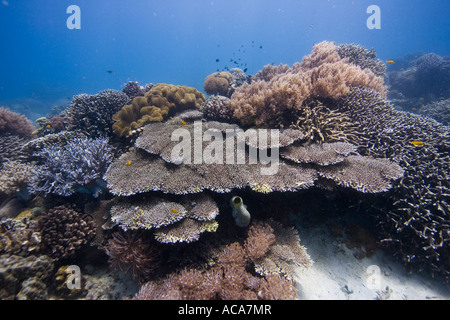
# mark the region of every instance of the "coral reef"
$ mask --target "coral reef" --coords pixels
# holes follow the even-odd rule
[[[108,138],[102,138],[95,139],[85,138],[72,138],[67,144],[62,147],[52,144],[50,144],[34,154],[36,157],[41,159],[42,163],[34,172],[31,178],[29,188],[31,193],[42,193],[47,194],[52,193],[64,196],[69,196],[76,192],[90,193],[96,198],[103,190],[103,183],[101,179],[103,174],[113,159],[112,149],[108,143]]]
[[[160,122],[176,112],[183,111],[189,109],[201,109],[201,106],[205,99],[204,95],[194,88],[183,86],[178,86],[167,84],[159,83],[146,93],[144,97],[138,97],[134,98],[131,105],[126,105],[113,116],[114,123],[113,128],[114,133],[119,136],[128,136],[135,130],[151,122]]]
[[[424,106],[423,106],[416,112],[424,116],[426,116],[432,118],[441,123],[447,126],[450,126],[450,99],[446,99],[438,102],[433,102]]]
[[[190,242],[198,240],[200,234],[206,231],[212,232],[217,229],[217,224],[213,219],[218,215],[219,211],[213,199],[206,195],[203,194],[181,198],[179,203],[155,197],[150,200],[123,200],[111,208],[111,220],[119,225],[124,230],[144,229],[149,230],[155,230],[155,239],[162,243]]]
[[[41,250],[53,257],[58,259],[72,257],[76,254],[78,250],[88,243],[94,238],[96,227],[91,218],[65,205],[62,205],[49,210],[41,216],[38,222],[38,227],[41,233]]]
[[[255,271],[262,276],[272,275],[276,276],[283,275],[287,279],[293,281],[296,267],[307,268],[311,266],[313,262],[307,253],[306,248],[300,244],[300,239],[297,232],[294,228],[285,228],[279,223],[270,219],[267,224],[272,231],[274,242],[269,246],[265,255],[256,255],[252,254],[251,257],[255,266]],[[249,230],[249,236],[246,242],[246,249],[250,252],[255,252],[248,249],[248,241],[253,237],[253,244],[259,243],[255,247],[261,246],[267,239],[267,225],[262,233],[259,229],[263,228],[258,226],[257,231]]]
[[[33,132],[35,128],[31,121],[25,117],[25,116],[12,111],[8,108],[0,107],[0,135],[7,133],[29,138],[31,137]]]
[[[431,119],[396,110],[377,93],[371,90],[360,88],[353,88],[349,94],[338,101],[337,109],[350,111],[349,116],[359,126],[366,143],[359,145],[358,152],[362,155],[369,155],[375,158],[385,158],[398,162],[404,171],[403,177],[392,183],[392,187],[387,195],[389,201],[372,207],[373,214],[379,222],[383,244],[389,248],[410,268],[429,269],[446,277],[449,277],[450,267],[448,257],[450,238],[448,225],[449,173],[449,162],[450,138],[448,128]],[[419,146],[412,145],[412,141],[420,141]]]
[[[394,105],[404,110],[410,111],[414,111],[424,105],[448,98],[450,95],[450,60],[446,59],[434,53],[420,54],[415,60],[410,59],[400,70],[395,69],[387,73],[387,81],[389,85],[389,93],[388,97]]]
[[[131,100],[138,96],[144,96],[146,92],[147,92],[155,85],[151,84],[147,84],[143,86],[139,85],[140,84],[136,81],[129,81],[129,82],[125,84],[124,89],[123,87],[122,92],[126,94]]]
[[[46,255],[34,256],[29,256],[25,257],[17,255],[0,255],[0,299],[5,300],[44,300],[49,299],[48,288],[47,284],[54,267],[53,259]]]
[[[146,234],[136,231],[130,232],[115,232],[109,242],[106,252],[109,257],[109,261],[113,268],[132,274],[132,276],[142,282],[150,280],[155,273],[163,266],[160,264],[162,251],[160,247]]]
[[[144,284],[133,299],[138,300],[159,300],[163,299],[204,300],[220,299],[225,300],[237,300],[278,299],[286,300],[299,299],[292,281],[277,274],[268,274],[262,277],[253,275],[250,271],[254,259],[262,259],[277,241],[270,225],[262,222],[254,222],[248,230],[248,236],[243,245],[237,242],[232,243],[224,247],[217,255],[214,264],[209,268],[203,271],[198,269],[187,269],[171,274],[161,282],[151,281]],[[309,257],[305,256],[306,268],[310,262]]]
[[[0,222],[0,253],[3,254],[5,253],[10,254],[25,256],[39,253],[41,242],[41,235],[36,221],[28,218],[20,219],[14,218],[16,219],[10,219]]]
[[[65,113],[68,125],[68,130],[78,130],[84,133],[88,136],[94,138],[105,136],[112,137],[113,135],[112,129],[113,121],[113,115],[119,111],[123,106],[127,104],[130,100],[126,94],[122,92],[108,89],[100,92],[95,95],[82,94],[74,96],[74,97],[70,106]]]
[[[231,73],[227,72],[217,72],[207,76],[204,83],[204,89],[207,94],[212,95],[219,95],[227,97],[231,96],[229,94],[231,87],[232,77]]]
[[[217,95],[226,97],[230,98],[234,91],[240,86],[244,83],[247,82],[247,78],[245,74],[241,69],[237,68],[233,68],[228,71],[217,72],[209,75],[205,78],[204,84],[204,88],[205,92],[209,95]]]
[[[337,46],[336,50],[341,58],[348,58],[350,63],[352,63],[358,66],[362,69],[370,69],[376,76],[380,77],[384,77],[386,72],[386,66],[384,62],[380,59],[376,59],[377,55],[374,49],[369,50],[359,45],[353,44],[344,44]]]
[[[230,107],[230,99],[226,97],[222,96],[211,96],[203,103],[202,108],[203,115],[206,119],[211,120],[222,121],[231,123],[236,121],[234,117],[232,109]]]
[[[31,164],[26,164],[14,161],[9,161],[4,163],[3,167],[0,171],[0,193],[13,194],[18,193],[22,191],[24,192],[31,178],[31,175],[35,167]]]
[[[65,114],[61,114],[59,115],[55,115],[49,118],[45,117],[38,118],[36,121],[38,123],[39,127],[38,129],[34,131],[34,135],[39,136],[44,136],[48,134],[57,133],[63,131],[67,129],[67,120]]]
[[[248,126],[254,125],[259,126],[266,125],[279,127],[286,123],[297,112],[302,110],[303,104],[314,98],[329,99],[337,99],[347,94],[351,87],[358,86],[371,88],[386,96],[387,90],[383,83],[383,78],[375,75],[368,67],[364,69],[349,62],[349,58],[341,59],[333,43],[323,42],[314,46],[311,55],[304,57],[301,63],[297,63],[291,68],[286,70],[285,66],[275,67],[267,67],[257,79],[270,79],[269,81],[263,80],[257,80],[249,84],[245,84],[238,88],[232,96],[230,105],[235,118],[239,119],[241,125]]]
[[[22,161],[23,157],[21,151],[22,147],[29,142],[29,138],[27,138],[12,134],[8,133],[0,135],[0,156],[4,161],[8,160],[15,161]]]

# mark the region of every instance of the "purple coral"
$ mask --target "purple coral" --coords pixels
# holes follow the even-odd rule
[[[7,108],[0,107],[0,134],[11,133],[20,136],[27,137],[31,137],[33,132],[35,128],[31,121],[23,115],[14,112]]]
[[[33,193],[52,193],[64,196],[69,196],[76,192],[86,193],[90,193],[97,197],[104,187],[101,178],[113,159],[112,148],[108,143],[108,138],[102,138],[95,139],[85,138],[74,138],[63,147],[52,145],[46,147],[34,154],[37,157],[43,159],[43,164],[35,171],[30,183],[30,191]]]

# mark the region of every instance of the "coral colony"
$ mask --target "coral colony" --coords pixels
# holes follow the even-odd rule
[[[373,223],[377,242],[399,259],[412,271],[426,271],[448,278],[450,269],[449,192],[449,163],[450,141],[448,127],[428,117],[397,110],[386,100],[388,89],[384,82],[386,67],[373,51],[354,45],[324,42],[314,45],[311,54],[293,65],[266,65],[254,77],[239,69],[213,73],[205,78],[204,89],[208,96],[191,87],[160,83],[142,86],[136,82],[128,82],[122,91],[106,90],[94,95],[78,94],[66,110],[38,121],[40,128],[36,129],[28,119],[5,108],[0,108],[0,267],[1,299],[101,298],[124,299],[298,299],[293,275],[297,268],[307,268],[313,263],[295,229],[291,227],[287,213],[308,211],[315,216],[314,206],[288,206],[283,197],[290,194],[304,204],[322,194],[344,195],[359,200],[353,210]],[[95,259],[109,262],[110,271],[128,273],[140,288],[125,296],[114,295],[111,284],[98,285],[93,274],[83,274],[77,290],[68,290],[64,284],[71,265],[86,265],[87,256],[94,265]],[[446,62],[433,55],[425,55],[414,61],[417,78],[438,77],[435,70],[447,71]],[[388,78],[405,97],[408,93],[399,71]],[[435,108],[445,108],[435,103],[421,111],[430,116]],[[266,209],[261,203],[271,203]]]

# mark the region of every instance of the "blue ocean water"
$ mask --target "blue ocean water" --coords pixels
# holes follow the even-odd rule
[[[375,48],[381,60],[391,59],[413,52],[432,52],[444,56],[450,54],[450,23],[448,17],[450,2],[446,0],[378,0],[363,1],[355,0],[170,0],[161,1],[141,0],[116,1],[104,0],[1,0],[0,8],[0,105],[21,108],[32,118],[48,111],[51,105],[71,100],[73,95],[81,93],[94,94],[106,88],[120,90],[127,81],[138,81],[142,84],[162,82],[195,87],[202,91],[205,77],[215,71],[236,66],[247,69],[249,74],[253,74],[269,63],[285,63],[290,65],[310,53],[313,45],[324,40],[360,44],[367,48]],[[369,29],[366,23],[370,16],[366,10],[371,4],[380,7],[381,29]],[[69,29],[66,22],[72,16],[66,10],[71,4],[80,7],[80,29]]]

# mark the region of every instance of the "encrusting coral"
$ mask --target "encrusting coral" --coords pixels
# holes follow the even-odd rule
[[[183,86],[178,86],[160,83],[153,87],[146,93],[144,97],[138,97],[134,98],[131,105],[126,105],[113,116],[114,123],[112,128],[115,134],[119,136],[127,136],[131,135],[132,131],[137,129],[151,122],[160,122],[172,115],[176,112],[180,112],[189,109],[201,109],[201,106],[205,99],[204,95],[194,88]]]

